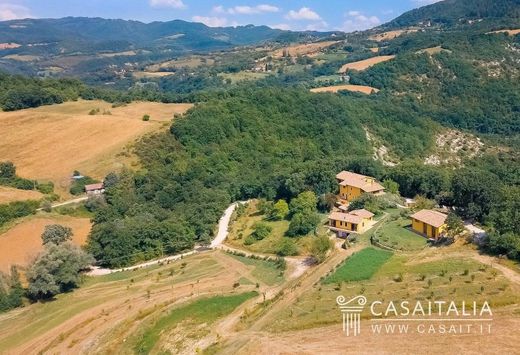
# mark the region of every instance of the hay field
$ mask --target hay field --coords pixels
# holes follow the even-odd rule
[[[33,216],[23,220],[18,224],[11,228],[0,236],[0,272],[8,272],[11,265],[17,265],[26,266],[37,254],[43,250],[41,235],[46,225],[55,224],[61,224],[72,228],[74,234],[73,238],[73,242],[78,245],[85,245],[91,227],[90,218],[79,218],[67,216],[55,215],[50,216]]]
[[[501,30],[489,32],[487,34],[503,33],[507,33],[509,36],[513,36],[518,34],[520,33],[520,29],[508,29],[506,30]]]
[[[135,71],[137,72],[132,72],[133,77],[137,79],[150,78],[159,78],[167,76],[173,75],[176,73],[170,72],[158,72],[140,71]]]
[[[172,119],[175,113],[183,113],[194,105],[188,104],[168,104],[145,102],[139,102],[113,109],[111,104],[101,101],[81,101],[10,112],[0,112],[0,160],[10,160],[16,165],[18,174],[23,177],[39,180],[48,180],[54,182],[56,191],[62,196],[67,197],[71,174],[75,170],[98,179],[103,178],[108,172],[119,169],[132,161],[128,152],[124,152],[126,147],[142,135],[161,129]],[[90,110],[97,109],[110,111],[112,115],[89,115]],[[143,114],[149,114],[151,118],[150,122],[142,122]]]
[[[372,87],[360,85],[339,85],[337,86],[330,86],[311,89],[311,92],[316,93],[328,92],[335,93],[345,90],[348,91],[360,92],[366,94],[370,94],[379,92],[379,89],[374,88]]]
[[[146,72],[158,72],[162,68],[178,68],[176,69],[184,68],[188,68],[192,69],[201,66],[210,66],[215,63],[215,59],[199,56],[188,57],[179,59],[171,60],[156,64],[150,65],[146,68]]]
[[[284,51],[288,51],[288,52],[291,57],[302,56],[310,56],[317,55],[320,51],[333,45],[342,41],[326,41],[320,42],[307,44],[295,45],[279,49],[272,52],[271,55],[276,58],[280,58],[283,57]]]
[[[357,61],[359,62],[348,63],[344,65],[340,68],[339,73],[345,73],[349,70],[353,70],[362,71],[375,65],[384,62],[391,60],[395,58],[395,55],[388,55],[386,56],[381,56],[373,57],[365,60]]]
[[[41,58],[37,56],[31,55],[25,55],[11,54],[13,55],[9,55],[2,57],[5,59],[9,59],[24,62],[28,62],[40,60]]]
[[[417,32],[419,30],[415,29],[408,29],[406,30],[398,30],[390,31],[373,35],[369,37],[369,39],[375,41],[380,42],[382,41],[391,40],[401,36],[405,34]]]
[[[14,188],[4,186],[0,186],[0,204],[4,204],[16,201],[37,200],[41,199],[44,196],[40,192],[32,190],[22,190]]]

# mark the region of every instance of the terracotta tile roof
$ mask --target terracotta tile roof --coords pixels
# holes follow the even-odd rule
[[[340,185],[345,186],[347,185],[359,188],[365,192],[372,192],[381,191],[385,189],[381,184],[377,183],[373,177],[367,176],[346,171],[343,171],[336,175],[337,180],[341,180]]]
[[[365,209],[360,209],[358,210],[354,210],[349,213],[363,218],[371,218],[375,215],[369,211]]]
[[[333,212],[329,215],[329,219],[357,224],[361,224],[363,222],[363,218],[359,216],[351,214],[339,212]]]
[[[410,216],[413,218],[427,224],[437,228],[445,224],[446,219],[447,215],[436,211],[430,210],[422,210]]]
[[[99,190],[103,189],[103,183],[97,183],[93,184],[85,185],[85,191],[92,191]]]

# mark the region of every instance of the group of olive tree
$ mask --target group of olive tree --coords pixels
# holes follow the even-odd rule
[[[59,293],[66,292],[79,286],[82,278],[81,271],[86,270],[94,261],[93,257],[85,252],[79,247],[74,245],[70,242],[73,234],[71,228],[55,224],[46,226],[42,235],[42,239],[44,246],[44,250],[30,266],[27,272],[27,278],[29,285],[27,291],[28,297],[35,300],[51,298]]]

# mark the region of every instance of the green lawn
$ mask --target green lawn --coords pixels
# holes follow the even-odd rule
[[[230,254],[228,254],[232,257],[247,265],[253,266],[254,268],[251,274],[260,281],[270,286],[274,285],[279,284],[284,281],[283,272],[285,270],[282,270],[277,266],[275,262],[249,258],[247,257]]]
[[[290,223],[288,220],[274,221],[269,221],[264,219],[265,216],[259,213],[255,203],[249,203],[246,214],[240,217],[230,225],[230,231],[226,243],[235,248],[258,253],[271,254],[275,255],[277,252],[281,243],[284,239]],[[258,222],[262,222],[271,227],[272,231],[268,236],[261,240],[253,240],[252,244],[247,243],[252,239],[247,237],[254,232],[254,225]],[[291,238],[297,245],[299,255],[304,254],[308,251],[310,243],[314,238],[313,234],[305,237]],[[326,229],[320,225],[318,228],[318,233],[326,233]],[[327,215],[320,215],[325,222]]]
[[[382,226],[377,235],[377,237],[382,244],[389,246],[394,249],[406,251],[413,251],[420,250],[427,246],[427,239],[415,233],[409,229],[410,225],[410,219],[399,218],[399,219],[389,222]]]
[[[369,247],[362,250],[354,254],[347,259],[335,272],[324,279],[323,283],[327,284],[339,282],[357,281],[370,279],[379,269],[384,264],[392,257],[393,253],[389,251],[382,250]]]
[[[258,292],[251,292],[227,296],[216,296],[208,298],[204,298],[175,309],[165,316],[156,321],[153,325],[146,329],[134,347],[135,354],[146,354],[150,353],[159,340],[163,332],[173,328],[178,324],[185,321],[187,326],[195,326],[201,324],[208,326],[218,319],[231,313],[237,307],[246,301],[258,295]]]

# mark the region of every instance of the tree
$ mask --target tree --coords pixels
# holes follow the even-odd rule
[[[271,220],[275,220],[277,221],[285,219],[289,213],[289,206],[286,201],[281,199],[282,200],[279,200],[273,205],[268,217]]]
[[[383,179],[382,185],[385,187],[386,191],[392,194],[398,194],[399,192],[399,184],[396,182],[390,179],[385,179],[384,181]]]
[[[44,245],[50,244],[50,243],[58,245],[71,240],[73,235],[72,228],[68,227],[57,224],[47,225],[44,230],[41,236]]]
[[[294,215],[316,210],[317,206],[317,198],[314,192],[310,191],[300,193],[296,198],[292,199],[290,203],[290,211],[291,215]]]
[[[331,193],[327,193],[327,194],[320,195],[318,203],[318,209],[322,212],[327,212],[331,210],[336,204],[337,200],[337,195]]]
[[[498,198],[500,194],[499,178],[493,173],[481,170],[471,170],[466,168],[461,170],[454,176],[452,189],[454,204],[458,209],[463,217],[483,221],[485,217],[489,214],[493,205],[498,202]]]
[[[434,208],[436,204],[434,200],[431,200],[421,195],[419,195],[414,198],[414,209],[420,210],[425,209],[432,209]]]
[[[34,299],[46,299],[51,298],[59,293],[68,291],[79,286],[81,279],[81,272],[94,262],[92,256],[86,253],[80,248],[69,243],[55,244],[52,243],[47,245],[45,249],[29,267],[27,273],[27,279],[29,286],[27,291],[29,296]]]
[[[0,179],[12,179],[16,177],[16,169],[13,163],[9,161],[4,161],[6,162],[0,162]]]
[[[452,212],[450,212],[447,217],[446,222],[448,230],[448,235],[452,237],[455,237],[461,234],[464,230],[465,229],[463,221],[456,213]]]
[[[322,263],[325,259],[329,250],[333,248],[334,244],[326,235],[321,235],[313,238],[310,249],[310,253],[317,263]]]
[[[319,215],[315,211],[305,210],[305,211],[297,213],[292,217],[289,227],[287,231],[287,235],[291,237],[302,236],[306,235],[315,230],[320,222]]]

